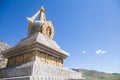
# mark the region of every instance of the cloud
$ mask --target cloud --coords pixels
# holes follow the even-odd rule
[[[105,50],[98,50],[97,49],[96,54],[103,54],[108,52]]]
[[[86,51],[82,51],[82,53],[86,53]]]

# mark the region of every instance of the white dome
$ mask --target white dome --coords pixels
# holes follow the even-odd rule
[[[34,21],[34,25],[41,27],[45,22],[44,21],[40,21],[36,20],[38,21]]]

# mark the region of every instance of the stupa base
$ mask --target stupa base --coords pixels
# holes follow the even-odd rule
[[[16,67],[10,68],[1,69],[0,72],[0,80],[82,80],[83,78],[82,79],[82,74],[80,72],[76,72],[67,68],[59,67],[51,65],[44,63],[39,62],[41,61],[32,61],[34,62],[29,62],[27,63]]]

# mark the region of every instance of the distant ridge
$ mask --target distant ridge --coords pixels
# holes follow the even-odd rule
[[[120,74],[118,73],[109,73],[101,72],[94,70],[80,69],[71,69],[78,72],[81,71],[86,79],[84,80],[120,80]]]

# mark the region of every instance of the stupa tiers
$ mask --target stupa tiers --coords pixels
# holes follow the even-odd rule
[[[68,53],[61,49],[57,43],[53,40],[52,40],[54,36],[54,29],[53,25],[51,21],[47,21],[45,15],[45,11],[43,7],[41,7],[41,8],[33,17],[29,18],[27,16],[27,19],[30,23],[28,27],[28,37],[20,41],[18,44],[11,48],[2,52],[2,55],[8,59],[7,66],[6,68],[0,70],[0,80],[67,80],[72,79],[72,80],[76,79],[79,80],[83,79],[82,76],[82,74],[74,71],[67,68],[64,68],[64,59],[68,57],[69,55]],[[38,20],[35,19],[39,16]]]

